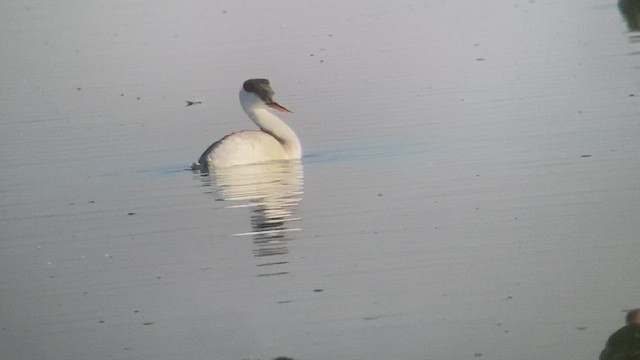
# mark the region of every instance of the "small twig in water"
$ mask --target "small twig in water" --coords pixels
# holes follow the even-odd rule
[[[187,105],[186,105],[187,107],[190,106],[197,104],[202,104],[202,101],[187,101],[189,100],[186,101]]]

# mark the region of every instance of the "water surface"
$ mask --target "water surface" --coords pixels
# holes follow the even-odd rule
[[[636,307],[640,223],[640,123],[639,42],[633,19],[612,1],[442,1],[402,2],[198,2],[174,4],[147,1],[2,3],[0,14],[4,54],[1,58],[0,163],[0,347],[6,359],[270,359],[281,354],[301,359],[577,359],[596,358],[608,335],[623,324],[623,310]],[[265,76],[272,81],[278,101],[295,112],[286,118],[302,139],[305,154],[301,164],[272,164],[207,176],[187,169],[212,141],[230,132],[251,127],[238,105],[237,93],[244,79]],[[186,107],[186,101],[202,100],[202,104]]]

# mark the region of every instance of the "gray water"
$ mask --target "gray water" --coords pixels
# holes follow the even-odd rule
[[[270,359],[281,354],[299,359],[596,359],[608,335],[622,325],[623,310],[638,306],[640,239],[640,39],[612,0],[296,2],[298,1],[194,2],[117,1],[3,2],[0,6],[0,79],[0,349],[3,359]],[[211,177],[187,169],[206,147],[224,134],[253,126],[240,109],[236,95],[243,81],[254,76],[270,78],[280,103],[295,111],[285,118],[301,137],[305,153],[302,163],[252,167]],[[186,100],[203,103],[186,107]]]

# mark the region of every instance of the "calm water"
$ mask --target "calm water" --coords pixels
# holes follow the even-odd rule
[[[403,2],[194,1],[188,4],[148,1],[3,2],[0,6],[1,74],[0,101],[0,349],[3,359],[270,359],[279,355],[305,359],[596,359],[608,335],[623,324],[622,310],[637,307],[640,246],[640,42],[637,15],[625,19],[614,0],[440,1]],[[251,77],[271,78],[279,102],[296,112],[286,118],[302,139],[305,153],[302,163],[253,166],[208,176],[187,170],[207,145],[228,132],[253,127],[240,108],[236,94],[244,80]],[[185,108],[186,100],[204,103]]]

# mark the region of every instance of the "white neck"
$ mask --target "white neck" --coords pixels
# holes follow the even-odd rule
[[[240,101],[243,109],[252,121],[264,132],[268,133],[281,143],[283,147],[291,159],[297,159],[301,157],[302,151],[300,141],[296,133],[282,120],[277,116],[269,111],[265,103],[255,95],[242,90],[240,93]]]

